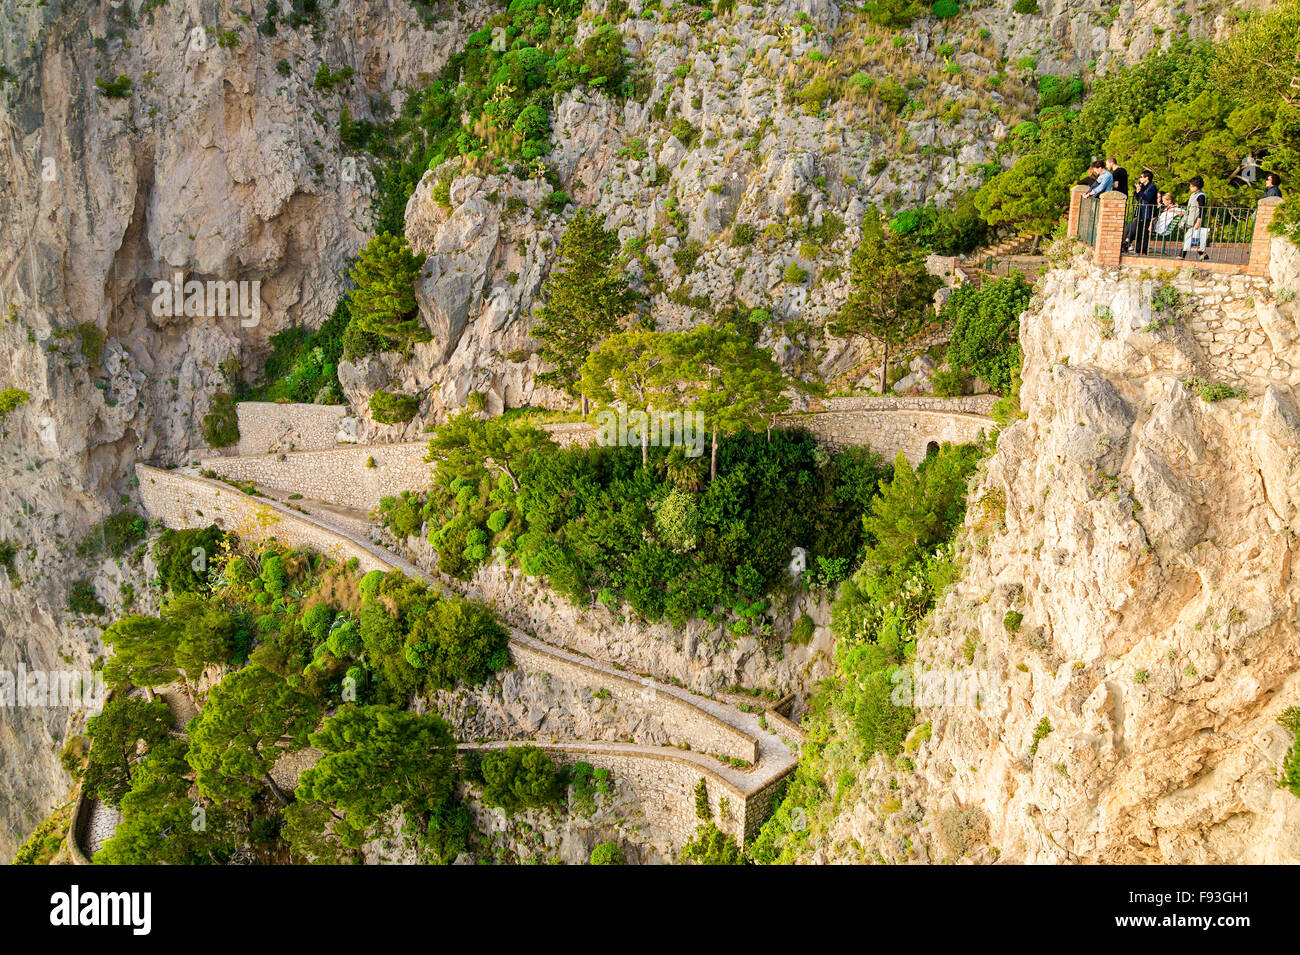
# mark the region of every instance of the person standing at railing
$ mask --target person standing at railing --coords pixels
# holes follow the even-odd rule
[[[1099,160],[1095,160],[1090,167],[1089,172],[1097,177],[1095,183],[1090,190],[1086,193],[1086,197],[1092,197],[1099,196],[1111,190],[1114,180],[1112,175]]]
[[[1266,187],[1262,198],[1282,198],[1282,193],[1280,186],[1280,176],[1276,173],[1271,172],[1265,177]]]
[[[1127,251],[1141,255],[1148,254],[1152,225],[1160,195],[1151,170],[1143,169],[1140,175],[1134,195],[1134,214],[1130,222],[1130,231]]]
[[[1183,248],[1179,258],[1186,258],[1188,252],[1194,249],[1198,249],[1198,258],[1203,261],[1208,260],[1209,229],[1206,225],[1205,214],[1208,202],[1203,189],[1204,183],[1202,177],[1196,176],[1189,181],[1190,193],[1187,204],[1184,224],[1185,232]]]
[[[1112,156],[1107,159],[1105,163],[1106,169],[1111,173],[1113,181],[1113,190],[1123,195],[1127,198],[1128,194],[1128,174],[1125,168],[1121,166],[1116,158]]]

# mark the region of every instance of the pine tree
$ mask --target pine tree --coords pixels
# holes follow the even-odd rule
[[[881,394],[886,393],[888,361],[891,346],[897,346],[919,331],[930,313],[931,299],[940,282],[926,270],[924,253],[908,238],[877,227],[864,229],[864,239],[851,258],[850,293],[831,329],[834,334],[867,334],[881,343],[883,350],[880,383]]]
[[[424,254],[411,252],[403,238],[384,232],[374,237],[361,252],[350,273],[357,286],[349,293],[348,303],[355,324],[361,331],[379,336],[395,347],[405,347],[417,341],[427,341],[431,337],[420,320],[414,286],[426,258]]]
[[[557,262],[543,287],[545,303],[539,311],[539,322],[532,334],[541,344],[538,353],[552,368],[536,377],[539,383],[559,388],[576,397],[576,384],[587,356],[594,346],[617,329],[621,321],[632,309],[636,300],[621,264],[617,259],[619,244],[616,234],[604,228],[604,217],[580,209],[561,239]]]
[[[653,331],[635,330],[611,336],[589,354],[582,368],[582,375],[577,387],[583,396],[599,407],[621,404],[628,410],[667,410],[676,396],[675,364],[665,334]],[[649,427],[641,428],[642,465],[648,464]]]
[[[500,471],[510,479],[515,490],[519,490],[518,470],[527,456],[559,449],[546,431],[525,422],[508,423],[499,418],[478,419],[466,408],[437,429],[430,443],[426,460],[437,465],[439,475],[449,481],[456,476],[475,481],[489,471]]]
[[[447,724],[438,716],[414,713],[391,706],[375,705],[366,706],[344,705],[311,736],[311,744],[325,753],[318,762],[302,774],[296,796],[300,800],[315,800],[330,806],[345,843],[355,847],[386,812],[399,805],[411,816],[426,816],[439,811],[452,800],[456,779],[456,741]]]
[[[782,393],[788,383],[770,353],[741,336],[731,324],[722,329],[704,325],[673,339],[673,349],[680,363],[678,374],[686,381],[687,396],[693,407],[701,411],[712,434],[710,457],[710,480],[716,478],[720,437],[746,429],[762,429],[774,416],[789,408],[789,399]]]
[[[147,749],[169,738],[171,721],[167,705],[163,700],[146,701],[142,698],[122,696],[106,701],[101,712],[87,720],[86,734],[91,743],[83,779],[84,792],[116,807],[131,786],[133,768],[141,757],[139,743],[144,743]]]
[[[191,748],[187,756],[200,793],[215,802],[251,808],[264,782],[277,797],[280,793],[269,774],[280,754],[303,748],[320,715],[319,709],[307,694],[266,668],[254,664],[224,677],[212,690],[206,706],[188,725]],[[280,741],[287,736],[287,745]]]

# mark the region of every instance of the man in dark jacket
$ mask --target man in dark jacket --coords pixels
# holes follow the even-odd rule
[[[1263,194],[1264,198],[1274,197],[1281,198],[1282,194],[1280,187],[1280,176],[1276,173],[1269,173],[1265,178],[1266,188]]]
[[[1129,247],[1128,251],[1144,256],[1148,251],[1152,222],[1159,199],[1159,190],[1155,183],[1152,171],[1145,168],[1140,175],[1134,196],[1136,209],[1130,224]]]
[[[1118,192],[1127,198],[1128,194],[1128,175],[1126,169],[1120,165],[1115,157],[1111,157],[1106,160],[1106,167],[1112,174],[1114,182],[1112,187],[1114,191]]]

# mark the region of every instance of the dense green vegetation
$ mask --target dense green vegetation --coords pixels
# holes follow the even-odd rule
[[[337,364],[345,355],[346,336],[352,328],[347,299],[343,298],[337,303],[331,316],[315,331],[299,326],[288,327],[270,337],[272,349],[264,365],[261,385],[242,390],[238,396],[241,401],[283,401],[322,404],[335,404],[343,401],[343,394],[337,378]],[[363,353],[372,350],[366,342],[361,345]]]
[[[794,545],[807,548],[812,579],[833,586],[850,570],[868,538],[860,519],[885,473],[878,458],[863,448],[835,453],[823,451],[807,433],[776,431],[769,436],[742,431],[721,444],[717,478],[709,482],[704,459],[684,457],[681,448],[650,447],[645,467],[640,447],[557,448],[544,433],[524,423],[480,422],[463,415],[431,442],[437,466],[433,488],[423,501],[413,494],[384,500],[383,520],[401,537],[427,520],[442,572],[465,578],[494,553],[547,580],[551,587],[578,604],[596,599],[615,608],[625,603],[647,620],[734,617],[728,627],[736,634],[764,631],[768,596],[792,587],[788,566]]]
[[[544,160],[550,149],[550,115],[555,96],[579,85],[622,97],[634,93],[626,68],[621,35],[602,21],[584,43],[575,46],[576,20],[582,12],[583,0],[560,0],[544,4],[539,0],[511,0],[506,9],[489,17],[482,29],[469,36],[463,49],[451,57],[438,78],[423,89],[409,90],[399,115],[354,122],[346,115],[339,134],[346,145],[369,152],[377,161],[373,221],[376,232],[403,233],[405,204],[424,173],[450,159],[510,169],[523,179],[547,173]]]
[[[143,752],[168,739],[171,723],[166,703],[160,700],[148,702],[139,697],[115,697],[104,704],[102,711],[87,721],[86,734],[91,744],[82,780],[84,793],[114,806],[119,805],[122,798],[130,789],[133,769]]]
[[[157,582],[165,592],[173,594],[192,593],[208,593],[213,581],[213,573],[218,565],[218,558],[229,548],[229,538],[217,527],[211,524],[208,528],[178,530],[164,529],[155,540],[151,549],[151,556],[158,570]]]
[[[230,393],[222,391],[212,396],[209,412],[202,419],[201,428],[205,443],[214,448],[224,447],[236,443],[239,438],[238,418],[234,398]]]
[[[17,849],[12,865],[50,865],[64,845],[70,814],[69,806],[65,805],[54,809],[32,832]]]
[[[380,390],[371,395],[369,406],[373,420],[382,424],[395,424],[408,422],[419,410],[419,397]]]
[[[1293,734],[1293,742],[1284,758],[1278,785],[1289,790],[1294,795],[1300,798],[1300,707],[1289,707],[1281,716],[1278,722]]]
[[[425,859],[451,862],[466,846],[473,826],[453,795],[457,772],[454,737],[440,718],[409,711],[414,696],[462,682],[478,684],[509,662],[505,630],[484,606],[434,593],[399,573],[360,573],[314,554],[269,544],[255,553],[238,553],[216,528],[164,533],[154,547],[168,594],[158,615],[129,615],[106,629],[102,641],[114,651],[104,671],[110,686],[165,684],[180,677],[192,685],[212,664],[230,668],[211,690],[183,740],[174,739],[167,704],[118,695],[86,727],[91,748],[81,771],[88,791],[121,808],[124,819],[96,862],[223,863],[242,851],[262,861],[349,862],[370,831],[399,807]],[[296,794],[283,793],[270,774],[278,759],[309,744],[326,754],[302,777]],[[204,551],[199,566],[185,562],[195,547]],[[200,802],[188,793],[192,777]]]
[[[1033,288],[1016,272],[1007,277],[980,287],[966,285],[955,289],[940,311],[940,318],[953,326],[946,360],[959,375],[978,375],[991,391],[1008,395],[1020,373],[1021,349],[1018,341],[1019,317],[1029,306]]]
[[[348,297],[348,308],[352,317],[352,323],[359,332],[377,337],[386,349],[405,349],[415,342],[427,341],[430,337],[419,318],[414,285],[425,259],[423,254],[411,252],[401,235],[379,233],[362,249],[350,273],[355,285]]]
[[[940,594],[957,576],[951,540],[965,517],[966,489],[982,452],[978,447],[945,445],[913,470],[901,456],[895,462],[893,478],[873,500],[864,524],[873,539],[856,574],[842,584],[833,608],[832,629],[836,637],[837,673],[815,697],[804,726],[810,731],[797,772],[792,778],[785,798],[746,852],[753,860],[766,863],[792,860],[812,831],[808,823],[819,824],[836,809],[828,799],[828,781],[876,754],[897,758],[914,720],[913,710],[891,698],[898,684],[895,674],[913,658],[918,628]]]
[[[1210,200],[1248,203],[1258,198],[1263,181],[1252,186],[1232,177],[1248,153],[1290,182],[1300,173],[1300,110],[1290,86],[1300,42],[1300,2],[1285,0],[1268,13],[1247,13],[1234,35],[1222,46],[1177,40],[1169,51],[1151,56],[1131,67],[1112,70],[1094,84],[1082,106],[1070,108],[1079,91],[1070,80],[1040,81],[1040,111],[1036,121],[1014,128],[1010,140],[1021,155],[1010,169],[992,178],[980,189],[975,202],[986,221],[1044,233],[1052,231],[1067,207],[1069,188],[1080,178],[1092,157],[1115,155],[1135,179],[1139,170],[1150,167],[1160,188],[1183,200],[1190,176],[1202,175]],[[1296,234],[1300,213],[1291,190],[1275,227],[1286,234]]]
[[[483,796],[486,803],[511,811],[528,808],[538,808],[558,804],[565,794],[565,775],[546,752],[534,746],[511,746],[503,749],[486,751],[480,756],[479,767],[483,784]]]

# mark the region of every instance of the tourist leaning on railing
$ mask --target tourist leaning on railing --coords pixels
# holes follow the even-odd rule
[[[1114,180],[1112,175],[1100,161],[1094,161],[1090,167],[1089,172],[1097,177],[1095,183],[1086,195],[1089,197],[1098,196],[1111,190]]]

